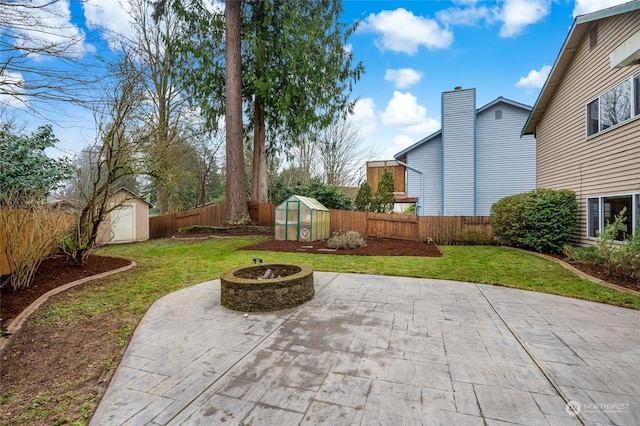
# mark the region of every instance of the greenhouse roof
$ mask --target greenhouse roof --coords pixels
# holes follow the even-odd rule
[[[325,206],[315,199],[309,197],[297,195],[292,195],[285,201],[297,200],[312,210],[329,211]]]

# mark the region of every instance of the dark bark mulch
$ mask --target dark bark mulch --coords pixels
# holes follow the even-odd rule
[[[40,296],[53,289],[76,280],[119,268],[130,264],[129,260],[120,258],[99,256],[90,256],[82,267],[77,267],[65,256],[55,256],[44,260],[36,272],[32,286],[14,291],[10,287],[6,286],[0,289],[0,330],[4,330],[10,320],[14,318]]]
[[[370,238],[366,240],[366,246],[359,248],[338,250],[332,249],[327,246],[327,239],[310,242],[286,241],[278,241],[271,239],[249,246],[241,248],[244,250],[251,250],[307,253],[337,255],[378,256],[402,256],[441,257],[442,253],[436,245],[418,241],[393,239],[382,239]]]

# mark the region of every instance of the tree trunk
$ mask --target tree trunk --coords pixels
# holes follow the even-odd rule
[[[160,214],[165,214],[169,213],[169,193],[168,188],[164,185],[160,185],[158,188],[158,206]]]
[[[238,224],[249,219],[246,196],[243,145],[242,98],[241,30],[241,0],[226,0],[225,5],[225,76],[226,92],[225,103],[226,125],[226,160],[227,164],[226,171],[226,219],[228,224]]]
[[[254,105],[254,141],[253,158],[252,177],[251,200],[263,203],[268,203],[267,172],[267,165],[265,145],[265,122],[264,103],[262,99],[256,95]]]

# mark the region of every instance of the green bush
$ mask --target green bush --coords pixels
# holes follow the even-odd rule
[[[360,185],[355,201],[355,209],[358,211],[371,211],[372,197],[372,192],[371,187],[367,181],[365,181]]]
[[[292,195],[297,195],[310,197],[315,199],[329,209],[348,210],[352,210],[353,204],[350,198],[341,192],[335,187],[325,185],[319,178],[313,178],[306,184],[300,183],[290,186],[281,180],[277,180],[269,186],[269,197],[272,203],[278,205],[284,201]]]
[[[561,252],[565,243],[571,239],[575,230],[577,221],[577,200],[574,192],[569,190],[538,189],[527,193],[518,194],[506,197],[493,204],[491,211],[493,233],[500,242],[506,245],[528,248],[539,252],[554,253]]]
[[[355,231],[348,231],[344,233],[335,232],[327,241],[327,246],[331,248],[340,249],[353,249],[363,247],[367,244],[363,236],[359,233]]]
[[[462,231],[456,234],[454,240],[455,244],[462,245],[488,245],[495,244],[495,241],[491,232],[490,231],[474,229],[470,229],[468,230]]]
[[[630,231],[625,224],[627,222],[626,213],[626,207],[616,217],[613,223],[607,223],[603,232],[598,234],[596,240],[596,248],[603,260],[602,262],[609,273],[615,273],[628,276],[635,279],[640,278],[640,230],[636,230],[634,234],[630,239],[628,238],[621,244],[615,243],[621,232],[626,234]]]
[[[568,245],[565,245],[563,249],[563,254],[566,256],[565,261],[571,262],[582,263],[592,265],[600,265],[604,263],[604,260],[600,251],[598,247],[594,246],[580,247],[576,247]]]

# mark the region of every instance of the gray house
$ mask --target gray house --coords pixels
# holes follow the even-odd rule
[[[490,214],[491,205],[505,196],[532,190],[536,187],[536,151],[535,138],[531,136],[521,137],[521,130],[529,115],[532,107],[501,97],[476,110],[476,89],[456,89],[442,94],[442,129],[430,135],[393,156],[406,167],[406,197],[417,197],[416,209],[417,215],[459,216],[485,216]]]

